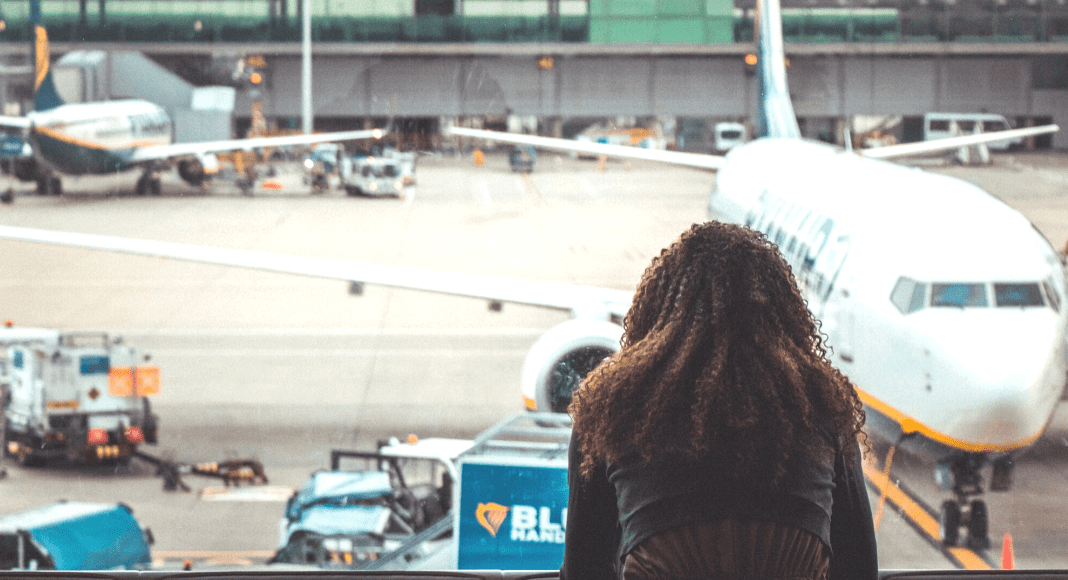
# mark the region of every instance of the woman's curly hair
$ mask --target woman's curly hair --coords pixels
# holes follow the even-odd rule
[[[858,397],[850,381],[828,362],[819,330],[784,259],[763,234],[740,226],[710,222],[695,225],[653,260],[645,272],[625,319],[621,350],[596,368],[576,391],[569,409],[574,419],[576,439],[583,457],[582,473],[588,478],[598,466],[636,452],[645,460],[720,458],[736,480],[777,485],[786,472],[787,461],[799,453],[815,453],[814,433],[836,438],[849,453],[860,436],[865,417]]]

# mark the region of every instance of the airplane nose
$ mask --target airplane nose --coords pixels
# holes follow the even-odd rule
[[[953,347],[939,350],[940,355],[933,355],[929,371],[931,391],[941,390],[956,399],[954,416],[949,417],[949,435],[964,441],[983,441],[995,446],[1018,446],[1037,438],[1048,421],[1063,390],[1068,369],[1068,350],[1063,331],[1058,332],[1059,317],[1050,312],[1015,312],[992,312],[973,327],[954,329]],[[1049,323],[1035,324],[1039,316],[1045,318]]]

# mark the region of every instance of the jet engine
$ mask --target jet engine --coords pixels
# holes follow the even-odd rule
[[[584,377],[607,357],[620,350],[621,326],[609,322],[584,319],[573,319],[554,327],[538,339],[528,354],[524,363],[522,385],[525,404],[529,410],[566,413],[573,391]]]
[[[204,181],[207,175],[216,173],[219,168],[219,162],[217,157],[213,154],[207,154],[188,159],[184,159],[178,162],[177,169],[180,177],[189,184],[195,186],[200,186]]]

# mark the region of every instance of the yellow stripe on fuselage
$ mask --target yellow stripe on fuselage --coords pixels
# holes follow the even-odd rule
[[[900,425],[903,433],[917,433],[931,440],[946,446],[966,452],[985,453],[1004,453],[1029,446],[1035,442],[1045,430],[1045,426],[1037,432],[1032,435],[1020,440],[1003,444],[992,444],[968,442],[942,433],[905,414],[861,389],[857,387],[857,392],[862,403]]]
[[[42,126],[35,126],[35,131],[51,138],[80,147],[105,151],[113,151],[152,146],[161,144],[157,142],[135,142],[119,146],[109,146],[102,143],[88,141],[84,139],[70,136],[48,127]]]

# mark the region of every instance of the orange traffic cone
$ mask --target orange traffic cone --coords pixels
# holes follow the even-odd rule
[[[1011,570],[1015,569],[1015,562],[1012,538],[1010,534],[1006,533],[1003,539],[1001,569],[1006,570]]]

